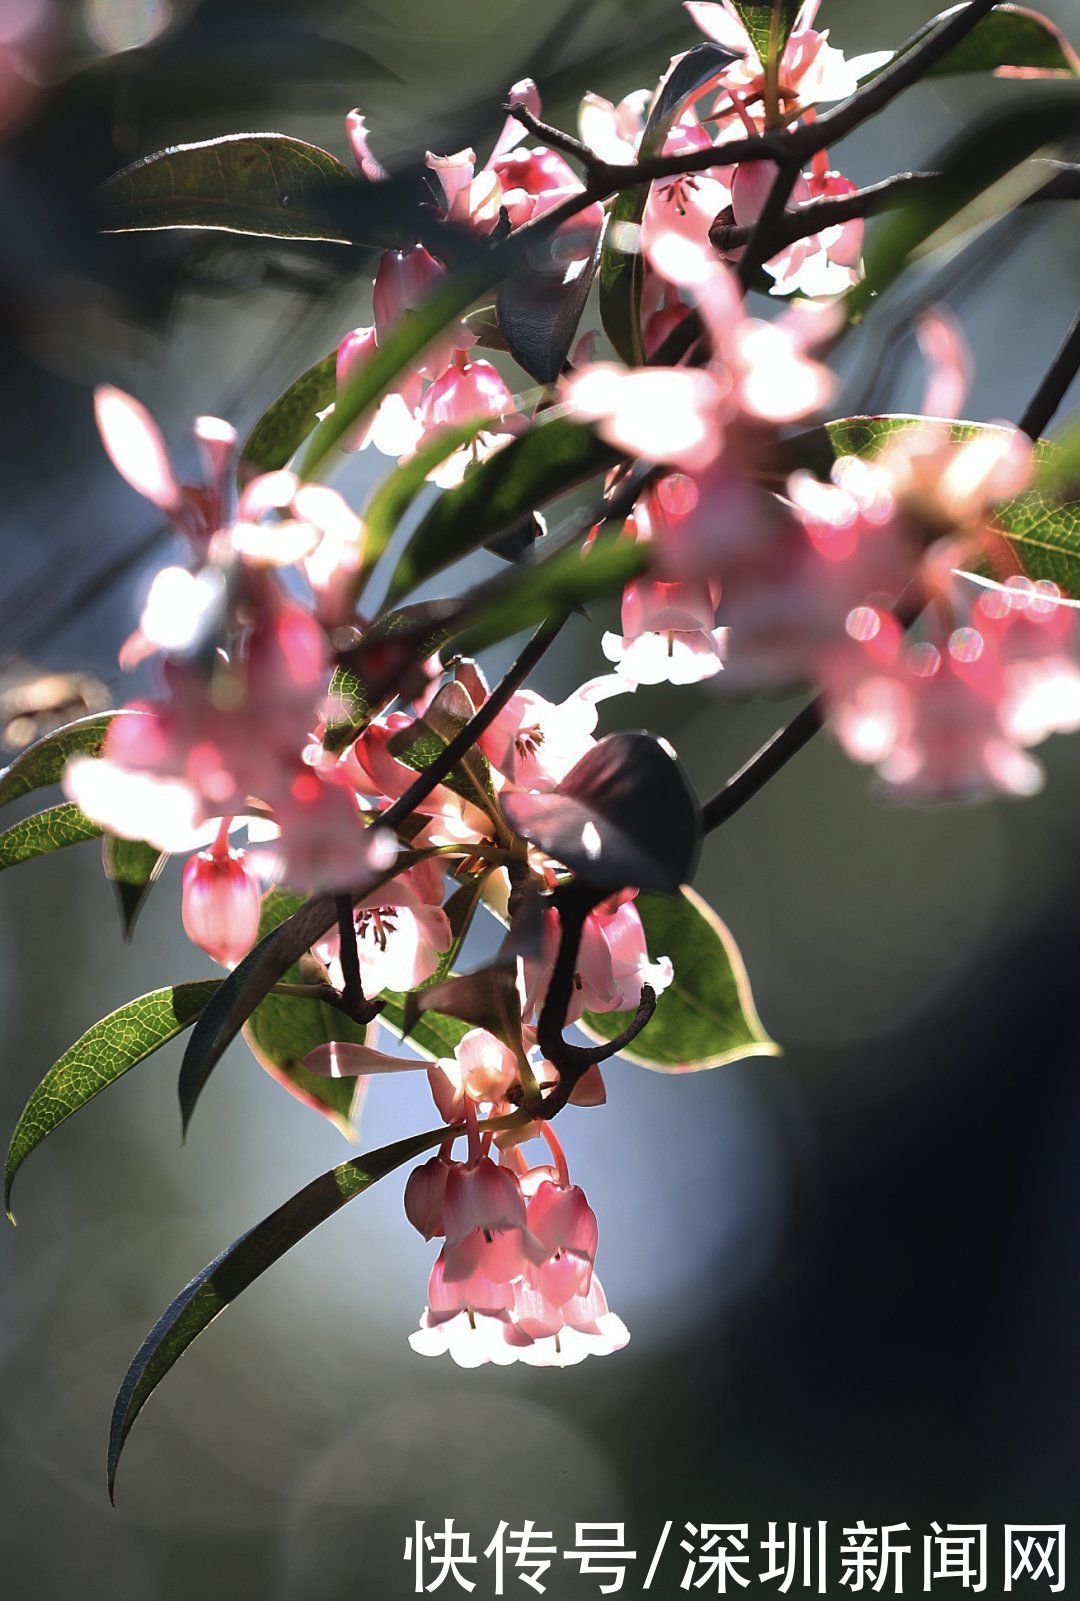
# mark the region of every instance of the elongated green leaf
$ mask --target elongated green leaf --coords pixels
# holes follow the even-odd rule
[[[62,803],[19,821],[0,834],[0,870],[20,864],[67,847],[101,836],[102,830],[95,824],[74,804]]]
[[[1080,498],[1063,498],[1050,487],[1042,488],[1042,473],[1038,485],[996,508],[995,525],[1012,547],[1024,572],[1034,580],[1051,580],[1069,597],[1080,600]],[[825,476],[833,458],[845,455],[872,457],[899,434],[926,420],[909,414],[840,418],[791,441],[793,452],[800,461]],[[1052,469],[1062,450],[1051,441],[1040,441],[1036,447],[1036,458],[1048,475],[1047,484],[1053,484]],[[958,421],[950,426],[956,440],[968,439],[996,430],[994,425]]]
[[[717,915],[693,890],[684,887],[678,898],[643,893],[636,899],[652,960],[668,955],[674,967],[673,983],[660,995],[654,1016],[622,1057],[661,1072],[686,1073],[724,1065],[751,1056],[776,1056],[780,1048],[766,1035],[756,1014],[746,971],[732,936]],[[585,1031],[598,1040],[611,1040],[631,1021],[631,1012],[599,1014],[587,1013],[581,1023]]]
[[[639,185],[619,193],[613,202],[598,265],[599,305],[602,323],[617,352],[630,365],[640,365],[645,359],[640,330],[640,310],[644,262],[639,246],[639,231],[650,186]],[[683,106],[737,57],[734,52],[710,41],[695,46],[674,61],[661,81],[639,145],[639,157],[643,159],[659,154]],[[748,6],[741,9],[751,13],[771,8]]]
[[[1075,50],[1051,20],[1031,8],[1000,3],[957,45],[930,69],[929,77],[988,72],[1001,76],[1080,75],[1080,61]],[[904,53],[918,47],[930,31],[959,8],[955,7],[930,21],[909,40]]]
[[[596,543],[585,555],[575,544],[531,564],[521,564],[511,573],[477,591],[466,601],[455,637],[463,654],[469,655],[537,624],[549,615],[576,609],[592,601],[615,593],[647,567],[650,556],[646,544],[613,535]]]
[[[864,277],[843,300],[848,318],[860,317],[912,259],[949,222],[992,185],[1044,146],[1059,144],[1080,130],[1080,84],[1051,90],[1044,88],[991,114],[969,127],[946,151],[938,164],[942,176],[936,184],[920,190],[874,231],[866,251]]]
[[[160,989],[133,1000],[93,1025],[52,1067],[28,1101],[13,1133],[5,1167],[5,1206],[9,1206],[13,1179],[29,1153],[62,1123],[113,1082],[192,1025],[218,987],[218,980],[185,983]]]
[[[168,855],[141,841],[130,841],[107,835],[103,841],[102,851],[103,865],[106,877],[114,886],[120,911],[125,939],[130,939],[138,915],[150,890],[165,866]]]
[[[537,422],[523,435],[485,461],[461,485],[445,492],[421,521],[403,553],[392,580],[392,593],[399,596],[511,527],[538,507],[606,470],[619,456],[586,425],[563,416]]]
[[[112,1497],[117,1466],[127,1435],[146,1401],[183,1352],[226,1307],[299,1241],[378,1180],[444,1140],[447,1132],[445,1125],[348,1160],[315,1179],[255,1227],[244,1234],[190,1282],[163,1313],[133,1359],[119,1391],[113,1410],[108,1451],[108,1484]],[[499,1122],[508,1127],[520,1119],[518,1114]]]
[[[318,414],[334,402],[336,391],[336,350],[305,370],[262,415],[245,442],[241,456],[242,470],[260,473],[284,468],[316,426]]]
[[[490,419],[478,419],[458,426],[443,429],[388,475],[365,507],[364,518],[366,528],[365,563],[374,563],[386,548],[403,517],[427,483],[428,475],[458,449],[471,443],[490,423]],[[391,579],[388,598],[390,603],[412,585],[407,581],[399,582],[400,566]]]
[[[358,204],[366,187],[331,154],[304,141],[274,132],[232,135],[171,147],[135,162],[106,181],[97,193],[102,227],[108,232],[195,228],[268,236],[355,242],[357,237],[345,201]]]
[[[140,715],[131,711],[110,711],[83,718],[52,731],[23,750],[0,775],[0,806],[40,788],[59,782],[69,759],[76,755],[99,755],[110,723],[114,717]]]

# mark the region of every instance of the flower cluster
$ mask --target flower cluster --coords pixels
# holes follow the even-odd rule
[[[101,741],[75,743],[63,777],[69,799],[106,835],[183,856],[181,914],[187,937],[224,968],[234,1014],[249,1000],[247,954],[285,915],[286,892],[308,893],[297,940],[243,1015],[256,1020],[263,1001],[309,1007],[302,1050],[276,1049],[256,1027],[261,1058],[305,1102],[338,1117],[344,1081],[426,1070],[439,1125],[408,1152],[437,1151],[408,1177],[405,1213],[426,1240],[441,1240],[414,1349],[461,1363],[564,1365],[619,1350],[629,1338],[594,1273],[599,1226],[550,1123],[565,1104],[598,1108],[608,1095],[600,1065],[647,1030],[659,1003],[677,1034],[676,964],[715,972],[718,1007],[742,1007],[734,1056],[754,1038],[747,992],[725,929],[687,895],[704,819],[665,740],[597,732],[612,699],[661,682],[767,694],[808,686],[842,751],[873,768],[887,797],[920,800],[1032,793],[1043,776],[1032,749],[1054,732],[1080,729],[1080,618],[1053,582],[1019,571],[1007,518],[1036,481],[1042,454],[1018,427],[955,423],[968,386],[964,341],[946,317],[929,312],[918,325],[929,376],[922,416],[822,421],[838,385],[830,362],[862,264],[862,220],[855,215],[772,250],[768,231],[784,197],[789,214],[855,193],[821,146],[818,107],[852,97],[888,55],[847,60],[815,25],[820,0],[805,0],[789,33],[760,52],[734,4],[690,1],[690,19],[721,50],[696,49],[710,71],[687,75],[678,56],[654,93],[582,101],[579,140],[545,127],[531,80],[510,89],[505,123],[482,166],[471,149],[425,158],[432,197],[375,265],[369,321],[342,334],[321,410],[344,453],[375,446],[401,475],[364,515],[302,468],[242,460],[230,425],[206,416],[195,422],[196,481],[178,472],[157,424],[138,401],[109,386],[97,391],[98,429],[115,468],[173,526],[184,554],[157,574],[120,663],[149,677],[155,691],[112,715]],[[602,500],[566,532],[541,533],[527,563],[458,601],[371,606],[369,582],[387,547],[387,501],[408,501],[426,477],[461,521],[488,521],[438,550],[425,575],[497,534],[542,526],[538,509],[579,485],[586,461],[607,468]],[[557,701],[540,695],[515,668],[495,684],[459,641],[492,596],[503,604],[500,639],[518,630],[517,601],[553,635],[581,601],[621,592],[621,621],[593,650],[597,672]],[[461,244],[540,290],[542,333],[575,312],[542,383],[507,319],[502,338],[450,294]],[[631,258],[630,337],[575,336],[594,270],[608,291]],[[447,304],[443,325],[374,398],[364,385],[411,317]],[[356,111],[346,121],[361,195],[370,200],[390,180]],[[820,134],[806,172],[771,160],[787,131]],[[472,918],[482,906],[502,925],[498,953],[473,963]],[[671,895],[692,932],[662,951],[678,921],[649,923],[652,895]],[[646,1064],[677,1070],[722,1060],[724,1047],[689,1062],[668,1040]],[[641,201],[634,224],[610,204],[618,172]],[[747,303],[760,263],[784,305]],[[639,182],[643,152],[669,175]],[[530,1166],[522,1148],[542,1139],[546,1160]]]

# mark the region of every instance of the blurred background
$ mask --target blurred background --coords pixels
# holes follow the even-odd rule
[[[629,1545],[648,1551],[664,1521],[899,1522],[1062,1522],[1075,1510],[1080,1433],[1078,1239],[1080,852],[1080,740],[1049,746],[1047,792],[1029,802],[931,811],[883,809],[827,739],[819,739],[706,846],[699,882],[743,947],[763,1020],[785,1054],[680,1080],[614,1063],[605,1112],[568,1111],[561,1130],[601,1222],[600,1274],[634,1338],[624,1355],[561,1373],[517,1368],[466,1373],[408,1351],[432,1253],[402,1219],[398,1175],[320,1230],[245,1296],[169,1376],[128,1443],[115,1513],[104,1496],[104,1438],[113,1394],[133,1350],[171,1296],[227,1242],[348,1151],[338,1134],[285,1095],[237,1045],[218,1072],[181,1150],[174,1088],[179,1048],[162,1051],[61,1130],[19,1179],[19,1229],[0,1231],[0,1571],[11,1598],[282,1601],[412,1593],[402,1549],[415,1520],[455,1517],[485,1545],[499,1520],[531,1519],[569,1545],[574,1520],[626,1520]],[[193,414],[225,414],[244,432],[275,393],[369,313],[371,262],[356,250],[193,233],[97,237],[88,208],[94,186],[123,164],[169,143],[257,127],[299,134],[346,156],[344,113],[363,106],[383,159],[492,140],[504,87],[530,72],[566,127],[586,87],[613,98],[648,83],[696,36],[675,0],[395,0],[83,0],[47,9],[0,3],[0,45],[29,16],[44,88],[1,95],[0,202],[2,668],[6,715],[25,738],[15,686],[47,669],[87,676],[71,693],[131,698],[114,660],[168,542],[99,450],[89,403],[94,382],[117,382],[151,405],[182,459]],[[181,933],[176,867],[158,885],[127,948],[92,845],[5,875],[0,884],[0,1122],[8,1129],[46,1068],[97,1017],[158,984],[209,973]],[[908,294],[922,296],[933,273],[976,351],[970,416],[1017,417],[1072,317],[1080,284],[1074,215],[1047,207],[916,275]],[[707,794],[788,714],[785,704],[729,704],[708,691],[662,689],[609,713],[666,732]],[[857,182],[923,163],[984,103],[1025,90],[994,80],[921,86],[836,155]],[[917,404],[921,381],[900,303],[848,375],[849,397],[883,410]],[[850,52],[897,45],[931,13],[926,0],[826,0],[832,40]],[[402,1081],[376,1086],[364,1114],[364,1148],[431,1123],[425,1092]],[[554,696],[602,669],[598,627],[577,622],[537,683]],[[357,497],[387,463],[368,451],[337,480]],[[597,1592],[565,1563],[548,1592],[571,1600]],[[1045,8],[1077,37],[1080,6],[1057,0]],[[680,1594],[673,1560],[651,1593]]]

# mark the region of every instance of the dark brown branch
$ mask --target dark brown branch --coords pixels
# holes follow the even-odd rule
[[[565,1040],[563,1034],[575,987],[577,962],[583,930],[588,916],[603,897],[603,892],[575,881],[556,891],[554,900],[560,921],[560,939],[555,962],[538,1022],[537,1042],[544,1056],[556,1069],[559,1075],[556,1084],[544,1097],[536,1114],[546,1119],[553,1117],[568,1101],[577,1083],[590,1068],[616,1055],[636,1038],[655,1012],[657,997],[650,985],[644,985],[635,1015],[630,1024],[608,1043],[596,1046],[579,1046]]]
[[[1033,440],[1040,438],[1058,410],[1080,367],[1080,314],[1079,312],[1056,356],[1019,422],[1018,427]]]
[[[702,806],[702,826],[705,833],[723,824],[761,789],[791,758],[809,742],[823,724],[823,704],[820,696],[815,696],[788,724],[773,734],[763,747],[713,796]]]
[[[896,174],[844,196],[822,198],[805,202],[787,211],[775,230],[774,249],[779,250],[829,227],[874,216],[930,191],[941,178],[941,174],[929,170]],[[1046,171],[1048,180],[1019,203],[1024,206],[1051,200],[1080,199],[1080,165],[1039,159],[1030,165]],[[752,227],[718,223],[710,230],[710,240],[718,250],[726,251],[742,247],[751,237]]]
[[[546,620],[534,634],[502,679],[474,715],[436,758],[379,819],[380,826],[391,829],[397,828],[470,751],[543,656],[562,628],[568,614],[561,613]]]
[[[800,172],[800,164],[792,159],[779,166],[762,210],[750,231],[748,241],[738,263],[737,274],[744,294],[748,291],[758,271],[780,249],[779,236],[788,202]]]
[[[605,165],[602,160],[580,140],[545,122],[531,113],[525,105],[507,104],[501,109],[516,120],[529,132],[549,147],[561,151],[583,163],[587,169],[602,169]]]

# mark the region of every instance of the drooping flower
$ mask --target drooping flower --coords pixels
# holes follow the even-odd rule
[[[452,940],[450,925],[442,905],[442,875],[437,863],[425,862],[408,869],[356,903],[353,915],[360,972],[365,995],[372,999],[387,989],[409,992],[430,979]],[[343,982],[338,930],[334,929],[315,945],[315,952],[326,964],[333,983],[340,988]]]
[[[227,840],[227,821],[213,848],[191,857],[185,865],[182,877],[182,920],[187,937],[224,967],[232,968],[246,955],[258,937],[262,896],[260,880],[247,866],[244,852],[230,849]]]

